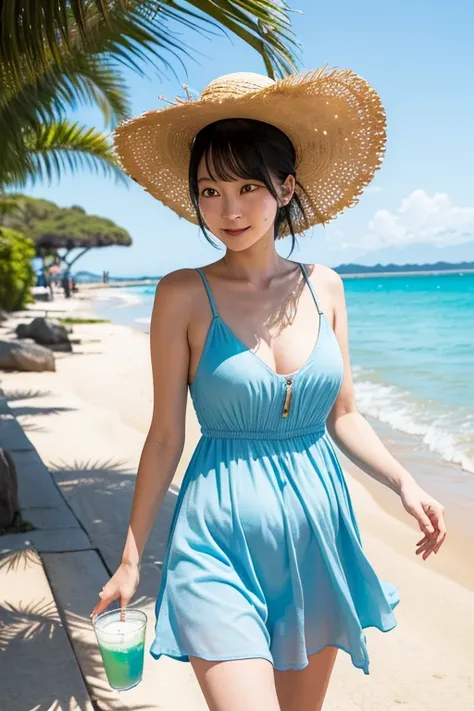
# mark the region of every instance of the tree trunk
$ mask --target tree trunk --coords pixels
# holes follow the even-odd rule
[[[13,523],[19,511],[18,494],[18,487],[15,464],[11,455],[8,451],[0,448],[0,532],[9,528]]]

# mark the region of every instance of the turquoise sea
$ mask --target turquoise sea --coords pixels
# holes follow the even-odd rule
[[[360,411],[388,424],[394,429],[414,435],[433,452],[445,460],[460,465],[465,471],[474,473],[474,273],[459,274],[350,278],[344,280],[349,321],[350,352],[358,406]],[[155,287],[133,287],[125,290],[126,302],[98,302],[93,309],[114,321],[148,331]]]

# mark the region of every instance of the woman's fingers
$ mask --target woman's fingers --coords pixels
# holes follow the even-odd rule
[[[91,614],[91,618],[94,619],[98,615],[102,613],[109,605],[120,597],[118,591],[111,593],[107,594],[105,587],[99,594],[100,601],[96,605],[93,610]]]
[[[446,537],[446,528],[444,518],[444,509],[439,503],[430,513],[430,518],[432,522],[435,529],[435,534],[433,544],[433,550],[436,554],[444,541]]]
[[[425,561],[432,551],[433,544],[431,541],[427,541],[425,544],[416,551],[416,555],[422,555],[422,556]]]
[[[444,507],[437,501],[427,494],[422,490],[408,488],[402,492],[402,501],[406,509],[417,521],[420,529],[424,535],[416,544],[416,555],[421,555],[425,561],[432,552],[438,552],[446,537],[446,529],[444,519]]]
[[[438,535],[437,538],[436,544],[434,550],[435,553],[437,553],[444,541],[446,537],[446,530],[441,530]]]
[[[446,537],[446,531],[443,522],[440,522],[440,528],[434,532],[430,537],[426,537],[417,543],[416,555],[423,554],[424,561],[432,552],[436,553],[438,552]]]

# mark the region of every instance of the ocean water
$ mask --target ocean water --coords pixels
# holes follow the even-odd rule
[[[351,358],[358,406],[361,412],[385,422],[395,429],[415,435],[432,451],[447,461],[459,464],[464,470],[474,473],[474,273],[449,275],[403,276],[381,278],[349,279],[344,281],[348,311]]]
[[[361,413],[385,422],[394,429],[414,435],[434,453],[446,461],[458,464],[464,471],[474,473],[474,273],[457,274],[383,277],[372,277],[344,280],[349,323],[350,352],[357,404]],[[134,287],[124,290],[127,302],[117,302],[115,309],[108,301],[93,305],[95,309],[114,321],[130,325],[148,331],[155,287]]]

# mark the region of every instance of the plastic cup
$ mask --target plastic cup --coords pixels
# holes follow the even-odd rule
[[[97,616],[93,622],[94,628],[109,684],[115,690],[123,691],[133,688],[141,681],[143,672],[145,638],[147,618],[144,612],[134,609],[125,609],[125,619],[121,621],[121,612],[119,608]]]

